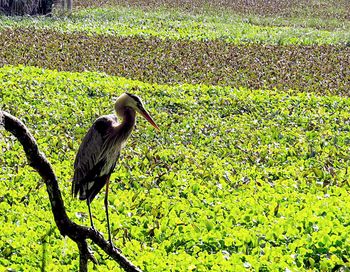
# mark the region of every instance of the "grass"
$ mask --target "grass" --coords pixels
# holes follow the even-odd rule
[[[78,8],[97,7],[109,7],[117,6],[136,7],[146,11],[162,8],[168,10],[179,10],[183,12],[194,14],[207,14],[228,13],[232,17],[239,15],[245,16],[250,15],[262,17],[282,17],[286,19],[295,17],[299,17],[301,21],[306,21],[310,18],[317,18],[325,20],[330,19],[336,19],[340,21],[345,21],[350,19],[349,4],[347,0],[315,0],[311,1],[305,0],[271,0],[267,2],[263,0],[246,1],[242,0],[233,1],[229,0],[213,0],[209,2],[205,0],[195,0],[191,1],[183,0],[166,0],[156,1],[148,0],[144,1],[126,0],[96,1],[87,0],[83,1],[78,0],[74,3]]]
[[[140,9],[120,7],[121,8],[99,8],[78,10],[70,17],[63,19],[59,17],[45,18],[41,17],[32,19],[28,17],[14,19],[5,17],[0,17],[0,29],[13,28],[29,28],[59,31],[66,33],[79,32],[86,32],[93,35],[131,36],[156,37],[175,40],[183,39],[194,41],[219,40],[235,44],[255,43],[272,44],[300,44],[304,45],[321,44],[344,44],[350,42],[350,34],[347,30],[350,25],[347,21],[335,29],[329,30],[306,27],[298,27],[295,22],[286,26],[279,19],[275,25],[267,24],[267,19],[262,20],[251,16],[247,18],[223,13],[208,15],[189,14],[179,11],[164,10],[144,11]]]

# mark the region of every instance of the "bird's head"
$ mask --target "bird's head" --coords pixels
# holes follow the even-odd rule
[[[146,111],[142,101],[141,98],[135,95],[128,93],[124,93],[118,97],[115,103],[115,109],[118,116],[122,117],[124,116],[124,112],[126,108],[130,108],[134,110],[146,119],[152,126],[158,130],[160,130],[147,111]]]

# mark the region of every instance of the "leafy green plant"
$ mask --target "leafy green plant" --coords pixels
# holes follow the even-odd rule
[[[96,117],[113,111],[112,100],[124,91],[132,91],[143,98],[162,131],[159,135],[143,121],[139,119],[135,132],[126,147],[117,170],[112,177],[110,200],[112,228],[117,239],[117,246],[144,271],[244,271],[248,270],[275,271],[288,269],[292,271],[315,270],[329,271],[335,268],[348,266],[349,214],[348,199],[349,123],[350,101],[345,97],[315,94],[201,85],[159,85],[91,72],[74,73],[19,66],[6,66],[0,69],[0,106],[21,118],[32,130],[41,148],[48,156],[61,181],[60,185],[71,217],[78,222],[89,224],[85,204],[72,199],[70,195],[70,181],[74,156],[83,135]],[[39,269],[45,263],[46,269],[76,270],[78,265],[76,251],[71,242],[62,240],[56,230],[51,232],[53,220],[46,194],[37,175],[27,165],[20,145],[6,134],[0,142],[3,153],[0,159],[0,184],[3,189],[0,195],[0,222],[2,229],[0,240],[0,267],[4,269],[25,270]],[[96,228],[104,229],[103,194],[94,203]],[[101,271],[119,270],[101,255],[99,259]]]

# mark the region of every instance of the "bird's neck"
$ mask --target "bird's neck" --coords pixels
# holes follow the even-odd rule
[[[124,111],[123,113],[121,125],[120,126],[122,127],[121,132],[122,130],[125,134],[126,138],[129,136],[132,130],[135,125],[136,119],[136,113],[134,109],[127,107]]]

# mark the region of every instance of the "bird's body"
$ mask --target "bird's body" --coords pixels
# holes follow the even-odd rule
[[[79,195],[79,199],[82,200],[89,199],[90,203],[106,183],[106,178],[109,178],[114,169],[122,148],[130,134],[135,123],[135,117],[125,125],[118,123],[117,117],[114,115],[106,115],[98,118],[86,134],[78,151],[74,165],[75,170],[73,180],[72,194],[75,196]]]
[[[115,104],[115,108],[117,115],[121,120],[119,123],[117,116],[113,114],[99,117],[90,128],[82,141],[77,154],[74,165],[74,173],[72,187],[72,194],[79,197],[80,200],[86,200],[88,205],[91,225],[93,226],[90,204],[95,197],[106,184],[106,190],[105,203],[109,237],[110,244],[111,238],[108,214],[108,190],[109,180],[120,154],[121,150],[131,133],[136,121],[136,112],[138,112],[148,120],[155,128],[159,129],[144,108],[142,102],[139,97],[125,93],[118,98]]]

